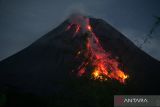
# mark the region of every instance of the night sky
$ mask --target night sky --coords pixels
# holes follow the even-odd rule
[[[146,36],[149,32],[156,20],[153,16],[160,16],[160,0],[0,0],[0,60],[1,60],[19,51],[28,46],[36,40],[48,32],[53,29],[65,20],[72,12],[79,11],[83,12],[84,14],[92,16],[96,18],[101,18],[103,19],[117,29],[131,40],[138,46],[140,45],[142,41]],[[160,25],[154,33],[151,38],[147,43],[143,45],[143,50],[155,58],[160,60]]]

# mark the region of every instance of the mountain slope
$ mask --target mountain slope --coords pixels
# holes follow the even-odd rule
[[[26,48],[14,55],[0,62],[0,81],[1,91],[6,90],[10,93],[30,93],[34,95],[48,96],[53,96],[54,101],[53,105],[58,105],[60,106],[58,102],[62,102],[64,103],[63,107],[66,104],[75,106],[76,104],[80,106],[86,105],[91,106],[105,106],[112,105],[112,99],[113,95],[118,94],[160,94],[160,89],[157,84],[159,80],[160,68],[160,62],[151,57],[134,45],[131,41],[103,20],[100,19],[90,18],[90,24],[92,27],[93,31],[97,36],[102,46],[106,51],[111,53],[113,57],[117,59],[126,73],[130,75],[125,85],[120,84],[114,80],[110,80],[103,82],[96,80],[90,80],[89,77],[81,76],[83,77],[76,77],[78,76],[71,71],[77,68],[81,61],[76,59],[75,56],[79,48],[79,45],[83,43],[83,38],[80,36],[73,38],[74,33],[76,29],[74,26],[70,29],[66,31],[67,26],[71,23],[67,20],[58,27],[45,35]],[[9,101],[12,105],[12,96],[16,96],[13,94],[9,95]],[[78,35],[83,35],[79,33]],[[20,99],[22,97],[17,97]]]

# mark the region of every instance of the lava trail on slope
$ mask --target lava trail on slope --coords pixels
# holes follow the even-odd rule
[[[66,31],[70,29],[74,26],[75,26],[75,31],[73,35],[73,38],[76,38],[76,36],[83,36],[84,39],[81,44],[80,49],[77,53],[77,56],[75,57],[79,57],[83,56],[84,59],[80,65],[76,70],[72,70],[74,71],[77,71],[79,76],[88,75],[86,74],[91,75],[92,80],[93,79],[97,79],[101,81],[105,81],[108,79],[115,79],[119,81],[121,83],[125,83],[125,81],[128,77],[128,75],[126,74],[119,68],[120,66],[119,62],[114,58],[112,57],[111,53],[105,51],[99,42],[99,41],[96,35],[92,30],[92,28],[89,22],[89,18],[79,15],[71,15],[70,22],[71,23],[67,26]],[[79,35],[75,35],[79,33],[81,34]]]

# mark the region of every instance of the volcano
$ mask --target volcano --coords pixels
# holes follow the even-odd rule
[[[12,56],[0,62],[0,81],[1,93],[4,93],[7,97],[7,106],[15,105],[22,106],[29,106],[29,104],[43,106],[51,105],[56,106],[71,106],[75,107],[88,106],[96,107],[101,106],[112,106],[113,95],[120,94],[160,94],[160,89],[158,85],[160,72],[160,62],[150,56],[140,49],[122,34],[103,20],[84,16],[75,16],[64,21],[62,24],[39,39],[26,48]]]

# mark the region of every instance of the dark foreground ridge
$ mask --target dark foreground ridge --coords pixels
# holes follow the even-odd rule
[[[160,62],[156,60],[150,56],[134,45],[131,41],[103,20],[100,19],[90,18],[90,23],[92,27],[94,33],[97,35],[101,45],[106,51],[111,53],[113,57],[116,57],[121,64],[124,71],[129,74],[129,78],[125,85],[120,84],[116,81],[112,80],[101,82],[96,80],[92,80],[88,77],[78,77],[71,71],[75,68],[81,63],[75,59],[75,55],[78,50],[78,45],[82,43],[83,38],[80,37],[74,38],[71,36],[74,34],[75,28],[70,29],[66,31],[65,29],[69,23],[68,19],[55,29],[45,35],[26,48],[14,55],[0,62],[0,86],[2,99],[6,101],[5,107],[14,106],[25,106],[27,107],[33,105],[40,107],[61,106],[80,107],[84,106],[99,107],[113,107],[113,95],[120,94],[160,94],[160,89],[158,85],[160,72]]]

